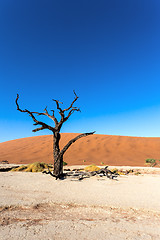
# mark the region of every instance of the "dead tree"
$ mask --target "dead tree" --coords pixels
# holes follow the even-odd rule
[[[59,142],[61,137],[60,132],[62,126],[70,117],[75,111],[80,111],[80,109],[76,107],[73,106],[76,101],[77,101],[78,97],[74,91],[75,98],[74,99],[69,107],[65,109],[62,109],[59,105],[63,103],[57,100],[53,99],[53,100],[56,104],[56,107],[60,115],[60,121],[55,117],[54,110],[51,110],[52,114],[49,114],[47,107],[44,110],[44,112],[32,112],[28,110],[27,109],[23,110],[20,108],[18,103],[19,95],[17,94],[16,102],[17,108],[18,111],[26,113],[31,117],[34,122],[34,124],[32,125],[41,126],[31,131],[35,132],[46,129],[50,130],[53,134],[53,152],[54,166],[54,170],[52,174],[51,172],[51,175],[56,177],[56,179],[58,178],[62,178],[63,176],[63,158],[64,154],[67,150],[74,142],[83,137],[94,134],[95,132],[84,133],[79,135],[72,139],[64,146],[62,150],[60,150]],[[41,121],[37,120],[37,116],[46,116],[53,120],[54,124],[54,127],[47,124]]]

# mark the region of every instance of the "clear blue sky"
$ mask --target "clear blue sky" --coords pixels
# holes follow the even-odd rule
[[[76,104],[82,112],[76,112],[69,121],[65,123],[62,132],[80,132],[95,131],[99,134],[126,135],[131,136],[160,136],[160,8],[160,0],[153,0],[80,0],[58,0],[0,0],[0,103],[1,107],[0,114],[0,142],[18,138],[46,134],[50,134],[50,131],[41,131],[36,134],[32,133],[32,120],[27,114],[21,113],[16,110],[15,100],[17,92],[21,95],[19,101],[21,107],[34,111],[42,111],[47,104],[52,110],[55,105],[52,99],[57,99],[64,102],[64,108],[74,99],[73,89],[75,89],[79,99]]]

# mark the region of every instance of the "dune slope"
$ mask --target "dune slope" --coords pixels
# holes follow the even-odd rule
[[[160,159],[160,138],[129,137],[122,136],[102,135],[95,134],[95,135],[90,136],[80,139],[71,146],[64,156],[64,160],[70,165],[86,165],[94,163],[98,165],[105,164],[105,165],[126,166],[144,166],[145,159],[149,158],[153,158]],[[25,138],[0,143],[0,161],[6,160],[10,163],[30,163],[38,161],[42,162],[51,163],[53,162],[52,143],[52,135],[44,135],[46,136],[41,136]],[[62,133],[61,144],[60,144],[62,148],[70,139],[74,137],[79,134],[71,133]]]

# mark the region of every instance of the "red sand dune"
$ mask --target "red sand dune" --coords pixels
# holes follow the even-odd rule
[[[64,160],[70,165],[86,165],[94,163],[101,166],[102,161],[105,165],[126,166],[145,166],[145,159],[150,158],[160,159],[160,138],[155,138],[117,136],[107,135],[101,135],[96,134],[80,139],[77,142],[73,143],[64,156]],[[41,136],[25,138],[0,143],[0,161],[6,160],[10,163],[31,163],[39,161],[40,162],[53,163],[52,152],[52,135],[44,135],[46,136]],[[70,139],[74,137],[79,134],[69,133],[63,133],[61,139],[61,147],[65,145]]]

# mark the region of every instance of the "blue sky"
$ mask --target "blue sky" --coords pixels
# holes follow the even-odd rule
[[[16,93],[20,94],[19,102],[21,107],[34,111],[42,111],[46,105],[53,109],[54,105],[53,98],[64,102],[64,107],[71,103],[74,97],[73,90],[74,88],[79,98],[75,105],[81,108],[81,113],[75,113],[69,121],[65,123],[62,132],[80,132],[95,131],[99,134],[124,135],[131,136],[160,136],[160,27],[160,0],[105,0],[79,1],[71,0],[65,1],[43,0],[0,0],[0,100],[1,104],[0,119],[0,142],[19,138],[46,134],[50,134],[49,130],[32,133],[33,126],[32,121],[28,115],[18,112],[15,103]]]

